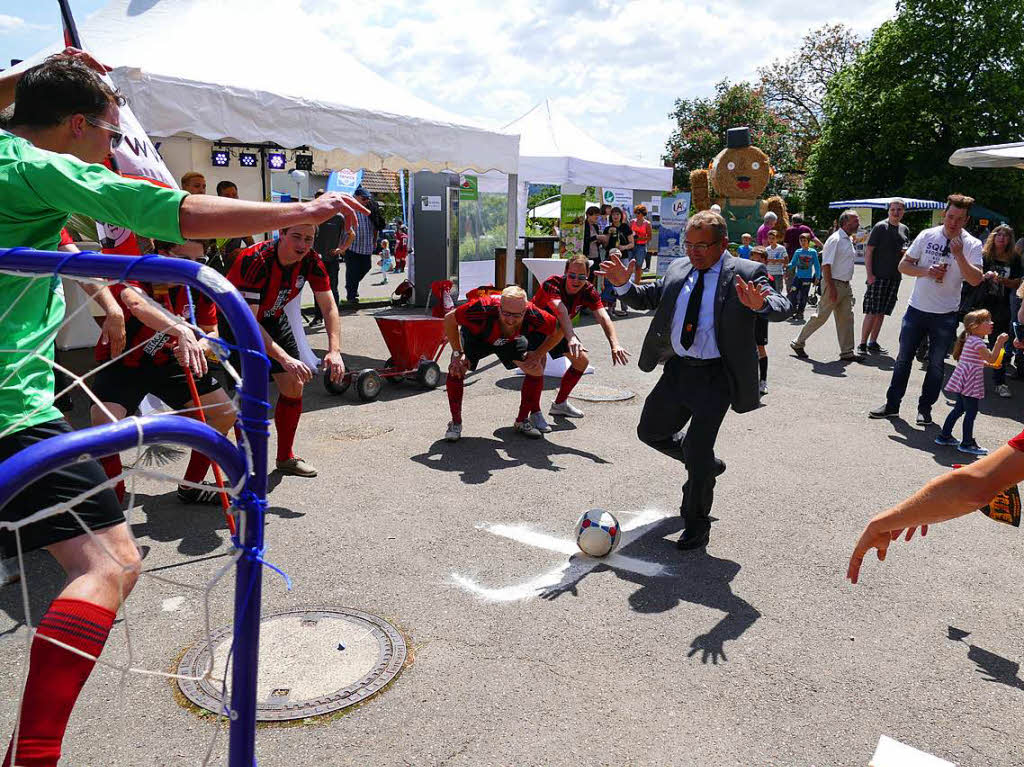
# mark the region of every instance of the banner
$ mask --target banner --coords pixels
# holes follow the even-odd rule
[[[619,207],[623,212],[626,222],[632,217],[633,207],[633,190],[628,189],[604,188],[602,195],[602,202],[613,207]]]
[[[660,206],[661,210],[658,243],[657,275],[662,278],[673,260],[683,255],[683,242],[690,206],[691,194],[687,192],[671,196],[662,196]]]
[[[348,169],[343,169],[331,173],[328,179],[326,191],[340,192],[342,193],[353,194],[362,182],[363,174],[363,170],[361,169],[355,171]]]
[[[561,220],[560,235],[563,249],[561,255],[565,257],[570,254],[583,253],[583,241],[585,218],[585,196],[581,194],[563,194],[561,198]]]
[[[464,175],[461,177],[460,190],[460,201],[474,201],[478,199],[478,177],[474,175]]]

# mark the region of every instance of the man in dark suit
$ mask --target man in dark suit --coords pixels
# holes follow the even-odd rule
[[[714,456],[714,443],[729,406],[740,413],[759,407],[759,371],[754,332],[754,320],[759,314],[771,321],[785,320],[791,312],[790,302],[770,287],[764,265],[727,254],[727,224],[720,214],[703,210],[690,219],[685,234],[686,256],[673,261],[663,278],[646,286],[628,282],[633,264],[625,265],[616,254],[602,265],[602,273],[630,308],[656,310],[642,347],[638,366],[647,373],[663,362],[664,372],[645,402],[637,432],[643,442],[686,465],[688,473],[681,509],[686,528],[676,546],[684,550],[703,547],[709,541],[711,508],[716,477],[725,470],[725,464]],[[673,435],[689,424],[682,443],[674,442]]]

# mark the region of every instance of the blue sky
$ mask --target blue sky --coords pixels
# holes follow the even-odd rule
[[[445,109],[498,127],[512,121],[546,97],[595,138],[627,156],[656,165],[672,127],[667,115],[677,97],[707,96],[719,79],[754,79],[757,67],[790,54],[807,32],[827,22],[843,22],[865,35],[894,12],[895,0],[865,0],[855,5],[828,0],[813,4],[791,0],[719,0],[715,3],[684,0],[517,0],[515,4],[481,0],[379,0],[359,6],[364,15],[354,17],[350,0],[301,0],[301,11],[388,80]],[[0,0],[0,63],[28,55],[50,43],[61,34],[57,0]],[[76,17],[82,18],[106,4],[106,0],[70,0]],[[254,45],[242,35],[226,35],[225,44]],[[329,51],[312,51],[311,65],[329,61]],[[289,44],[283,41],[273,46],[280,53]],[[266,29],[254,19],[254,31]]]

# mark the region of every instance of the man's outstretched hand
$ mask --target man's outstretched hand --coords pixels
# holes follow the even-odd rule
[[[885,560],[889,545],[903,534],[903,529],[891,530],[879,530],[874,521],[869,523],[861,535],[856,545],[848,565],[847,577],[854,585],[858,582],[860,570],[864,558],[872,548],[877,549],[877,556],[879,561]],[[917,529],[916,527],[909,527],[904,538],[909,542],[913,537]],[[921,525],[921,537],[927,536],[928,525]]]
[[[317,225],[339,214],[343,216],[346,230],[356,228],[358,223],[355,213],[369,214],[369,210],[353,196],[336,192],[329,192],[313,200],[303,203],[308,213],[309,223]]]
[[[613,285],[617,287],[624,285],[628,281],[634,270],[635,261],[631,260],[625,265],[618,254],[611,253],[608,260],[602,262],[601,268],[594,273],[603,276]]]
[[[765,303],[766,296],[770,294],[771,288],[767,285],[759,284],[753,280],[748,282],[743,280],[738,274],[736,277],[736,289],[738,297],[743,304],[754,311],[758,311],[762,309]]]

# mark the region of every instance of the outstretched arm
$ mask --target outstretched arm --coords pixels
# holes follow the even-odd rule
[[[745,281],[740,275],[736,275],[736,290],[741,303],[773,322],[785,320],[790,316],[792,309],[790,301],[783,295],[772,289],[768,281],[767,272],[763,264],[759,264],[756,269],[751,280]]]
[[[613,286],[621,299],[629,307],[641,310],[656,309],[660,302],[662,290],[663,278],[660,278],[652,284],[644,285],[638,285],[629,281],[635,267],[635,262],[631,260],[625,265],[619,256],[613,253],[595,274],[604,276]]]

